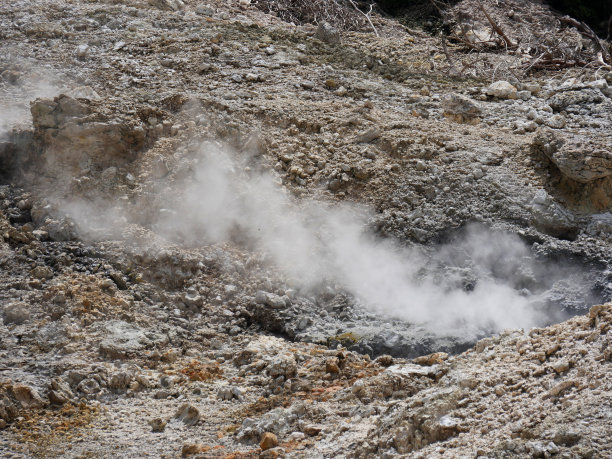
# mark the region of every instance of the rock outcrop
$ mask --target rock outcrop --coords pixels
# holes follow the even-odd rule
[[[589,136],[577,133],[560,133],[547,130],[541,130],[536,133],[533,144],[534,150],[543,153],[566,176],[578,182],[585,183],[600,179],[606,178],[612,175],[612,136],[593,138]]]
[[[76,99],[62,94],[52,99],[38,99],[32,103],[31,110],[36,136],[41,145],[44,167],[57,173],[74,173],[90,169],[102,170],[112,166],[123,165],[134,159],[135,153],[143,147],[145,142],[145,131],[138,120],[110,120],[105,116],[96,111],[95,104],[85,99]]]

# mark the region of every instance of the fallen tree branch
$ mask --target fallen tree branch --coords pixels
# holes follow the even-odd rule
[[[379,34],[377,30],[373,24],[371,20],[370,15],[373,9],[373,4],[370,4],[370,9],[368,13],[367,14],[360,10],[354,2],[353,0],[349,0],[349,1],[354,8],[363,15],[364,15],[367,20],[372,28],[376,36],[379,37]]]
[[[451,57],[449,53],[446,41],[446,37],[442,34],[442,43],[443,51],[449,64],[450,70],[455,73],[457,73],[457,70]]]
[[[548,53],[542,53],[540,56],[533,60],[527,68],[523,70],[523,75],[525,75]]]
[[[512,42],[506,35],[499,25],[493,20],[486,10],[481,2],[479,2],[479,7],[487,19],[492,28],[506,43],[507,49],[516,49],[517,45]]]
[[[591,28],[585,23],[577,20],[568,16],[564,16],[559,18],[560,22],[574,27],[582,35],[590,39],[597,47],[601,52],[604,65],[608,65],[612,64],[612,60],[609,54],[606,50],[597,36]]]

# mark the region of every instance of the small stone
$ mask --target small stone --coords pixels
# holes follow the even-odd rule
[[[53,276],[53,272],[49,267],[45,266],[37,266],[32,270],[31,274],[34,278],[39,279],[51,279]]]
[[[28,408],[36,409],[44,407],[44,402],[38,393],[35,389],[29,386],[21,384],[17,384],[12,387],[12,391],[15,397],[20,403],[23,408],[30,409]]]
[[[128,287],[128,285],[122,274],[120,272],[114,271],[109,274],[110,277],[120,290],[126,290]]]
[[[565,119],[562,115],[558,114],[544,120],[544,124],[554,129],[560,129],[564,128],[566,124],[566,120]]]
[[[78,46],[76,51],[76,55],[78,59],[82,60],[86,58],[89,52],[89,46],[85,44],[82,44]]]
[[[562,381],[551,388],[549,392],[549,396],[554,397],[561,395],[564,392],[574,386],[574,381],[570,380],[564,380],[566,381]]]
[[[326,360],[326,372],[332,374],[336,374],[340,373],[339,363],[339,359],[337,357],[333,357]]]
[[[264,434],[260,443],[260,446],[263,451],[273,448],[277,446],[278,446],[278,441],[277,437],[274,433],[268,432],[264,433]]]
[[[231,392],[235,399],[236,398],[238,400],[242,400],[243,392],[240,388],[234,386],[234,387],[231,388]]]
[[[5,324],[12,324],[19,325],[24,323],[29,320],[31,315],[28,303],[20,302],[14,302],[8,304],[4,309],[2,313],[3,320]]]
[[[48,396],[50,403],[56,405],[63,405],[69,401],[68,397],[61,392],[54,390],[50,390]]]
[[[153,161],[151,170],[154,177],[157,178],[162,178],[169,173],[169,168],[166,162],[162,156],[158,155]]]
[[[319,434],[322,430],[322,426],[314,424],[308,424],[303,427],[302,431],[306,434],[310,436],[315,436]]]
[[[431,366],[435,364],[441,364],[444,360],[448,359],[448,354],[444,352],[438,352],[427,355],[418,357],[414,359],[414,363],[425,366]]]
[[[189,404],[183,404],[177,411],[174,416],[175,420],[183,423],[188,426],[192,426],[196,424],[200,418],[200,414],[198,409],[193,406]]]
[[[541,90],[541,86],[537,83],[525,83],[523,86],[525,90],[529,91],[530,93],[534,95],[539,93]]]
[[[368,143],[373,141],[379,138],[382,134],[380,130],[376,127],[373,127],[360,134],[355,138],[355,142],[358,143]]]
[[[604,89],[608,88],[608,82],[605,80],[607,79],[600,79],[593,81],[588,84],[589,87],[597,89]]]
[[[341,181],[337,179],[334,179],[330,181],[328,185],[328,189],[333,192],[335,192],[339,191],[342,186],[342,182]]]
[[[579,432],[572,430],[560,430],[554,433],[552,438],[555,444],[566,446],[572,446],[579,442],[582,436]]]
[[[517,98],[524,101],[528,100],[532,97],[532,93],[529,91],[518,91],[517,94]]]
[[[105,182],[110,182],[116,177],[117,173],[117,168],[113,166],[111,166],[103,171],[101,175],[101,179]]]
[[[151,426],[152,432],[159,433],[164,431],[166,427],[167,423],[167,421],[166,421],[161,418],[156,418],[149,421],[149,425]]]
[[[569,370],[570,367],[569,362],[565,361],[556,362],[553,366],[554,371],[559,374]]]
[[[230,387],[223,387],[218,390],[217,394],[217,398],[220,400],[225,401],[229,401],[233,399],[233,395]]]
[[[377,358],[376,358],[375,362],[382,366],[387,367],[393,365],[394,361],[393,357],[390,355],[382,355]]]
[[[487,95],[501,99],[517,99],[517,88],[506,81],[501,80],[493,83],[487,88],[486,93]]]
[[[198,454],[207,451],[208,448],[204,445],[200,444],[185,443],[182,448],[181,453],[181,457],[186,457]]]
[[[114,374],[113,374],[110,380],[109,384],[109,388],[116,390],[123,390],[127,388],[131,380],[131,376],[126,372],[119,372]]]

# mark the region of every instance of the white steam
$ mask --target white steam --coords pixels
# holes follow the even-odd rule
[[[21,125],[31,125],[31,119],[29,103],[30,101],[39,97],[51,97],[58,93],[58,88],[52,81],[55,79],[46,71],[30,69],[27,71],[19,72],[19,76],[13,84],[5,82],[4,87],[0,92],[0,141],[14,128]]]
[[[296,201],[267,173],[253,172],[241,161],[218,144],[208,143],[203,146],[192,181],[166,203],[170,211],[157,222],[156,229],[169,237],[176,236],[190,244],[212,243],[240,238],[264,253],[299,285],[305,289],[315,288],[325,282],[338,283],[372,310],[409,321],[424,324],[435,330],[446,331],[460,327],[495,330],[511,327],[529,327],[541,322],[542,318],[532,305],[532,300],[513,288],[519,261],[528,254],[528,248],[517,238],[473,229],[462,243],[460,252],[471,261],[473,269],[482,274],[472,291],[465,291],[451,275],[441,280],[432,275],[423,275],[432,259],[413,249],[407,249],[387,240],[376,238],[365,231],[368,215],[365,209],[354,206],[329,204],[311,200]],[[456,247],[441,248],[434,258],[440,263],[453,262],[457,255]]]

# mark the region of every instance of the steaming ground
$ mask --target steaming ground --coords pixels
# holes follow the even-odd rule
[[[541,262],[518,236],[490,230],[481,225],[470,225],[449,243],[435,247],[407,247],[395,241],[378,237],[368,228],[372,213],[363,206],[325,203],[312,199],[297,200],[251,155],[239,154],[217,142],[203,143],[191,165],[192,173],[181,183],[159,189],[154,200],[157,206],[149,227],[169,241],[193,247],[231,242],[263,255],[289,279],[288,283],[304,295],[313,295],[328,285],[336,285],[372,313],[417,324],[436,334],[447,334],[458,330],[476,336],[509,328],[528,328],[563,319],[567,315],[562,308],[567,292],[580,291],[584,280],[580,268]],[[85,202],[62,203],[61,207],[77,223],[82,235],[104,234],[118,237],[129,223],[138,222],[138,215],[110,206],[98,198]],[[586,305],[590,299],[584,297],[580,300]]]

